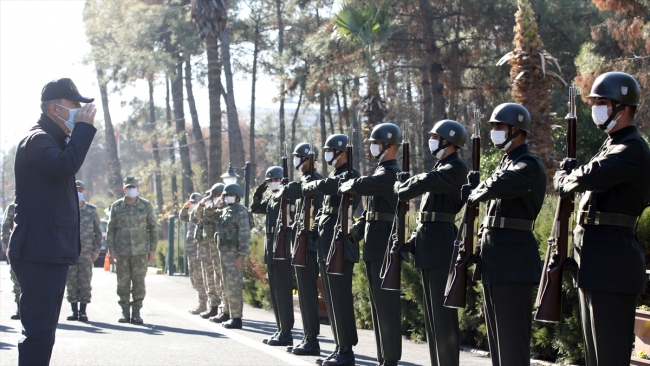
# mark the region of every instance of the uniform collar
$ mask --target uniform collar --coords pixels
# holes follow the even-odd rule
[[[84,201],[82,201],[82,205],[80,206],[80,210],[85,210],[87,207],[87,203],[84,199]]]
[[[395,159],[391,159],[379,163],[379,166],[382,166],[395,165],[397,164],[397,160]]]
[[[346,171],[347,171],[348,162],[347,164],[347,162],[343,164],[342,165],[335,169],[334,174],[337,175],[338,175]]]
[[[454,151],[453,153],[446,157],[440,160],[439,161],[440,164],[445,164],[449,162],[458,158],[458,154],[457,151]]]
[[[637,133],[637,128],[634,126],[628,126],[609,135],[610,143],[613,144],[618,144],[626,137],[631,134],[636,133]]]
[[[66,142],[65,140],[69,137],[51,118],[44,114],[41,114],[38,124],[44,131],[64,143]]]
[[[524,154],[529,152],[529,148],[527,143],[524,143],[511,151],[510,153],[506,153],[506,154],[511,160],[515,160]]]

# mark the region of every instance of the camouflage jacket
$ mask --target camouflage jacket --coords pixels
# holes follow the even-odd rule
[[[198,240],[212,240],[218,227],[218,223],[221,210],[214,208],[213,204],[210,203],[206,205],[199,205],[189,213],[190,221],[196,224],[197,226],[194,233],[194,238]]]
[[[194,237],[197,226],[195,221],[190,220],[190,207],[182,207],[179,216],[180,221],[188,223],[187,228],[186,237],[185,254],[188,256],[197,256],[197,241]]]
[[[249,244],[251,236],[250,229],[251,216],[245,206],[240,203],[237,203],[222,210],[218,226],[218,230],[215,236],[215,240],[220,251],[229,252],[237,252],[241,258],[249,253]]]
[[[15,204],[11,203],[12,204],[8,205],[4,213],[2,224],[2,247],[5,251],[8,245],[10,236],[14,226]]]
[[[80,207],[80,223],[81,249],[80,258],[90,258],[93,252],[99,253],[102,240],[102,228],[101,223],[96,206],[95,206],[84,201]]]
[[[151,203],[143,198],[138,197],[133,205],[130,205],[125,202],[125,197],[114,202],[111,207],[107,233],[107,245],[111,253],[115,253],[119,256],[129,256],[146,254],[155,251],[157,246],[158,235],[155,215]]]

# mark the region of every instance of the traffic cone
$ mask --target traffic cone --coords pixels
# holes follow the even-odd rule
[[[106,271],[110,271],[110,254],[108,253],[106,253],[104,263],[104,270]]]

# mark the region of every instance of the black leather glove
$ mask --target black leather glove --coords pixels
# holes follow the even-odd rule
[[[254,196],[258,197],[262,197],[264,192],[266,191],[268,187],[266,183],[261,183],[256,189],[254,193]]]
[[[569,174],[576,168],[577,164],[577,160],[572,158],[564,158],[560,164],[560,168],[565,171]]]
[[[461,199],[462,203],[466,203],[472,191],[475,187],[472,187],[472,185],[468,184],[461,186]]]
[[[287,185],[289,183],[289,179],[288,177],[286,178],[282,178],[281,183],[283,185]]]
[[[312,175],[305,175],[304,178],[304,182],[307,183],[311,182],[316,180],[316,177]]]
[[[397,174],[397,179],[401,182],[403,183],[407,181],[410,177],[411,176],[409,172],[400,172],[398,173]]]
[[[468,177],[468,186],[469,184],[472,188],[472,189],[476,188],[479,184],[480,180],[480,173],[476,171],[470,171],[468,174],[467,179]]]
[[[306,232],[308,236],[308,237],[312,242],[316,242],[318,240],[319,236],[319,235],[318,231],[312,230],[310,230]]]
[[[417,235],[416,232],[413,232],[410,238],[403,245],[401,250],[402,254],[407,253],[414,253],[416,239]]]

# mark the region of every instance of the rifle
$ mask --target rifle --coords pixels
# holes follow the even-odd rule
[[[467,277],[468,268],[474,261],[473,255],[475,242],[478,238],[478,226],[479,206],[469,207],[466,202],[464,209],[461,226],[458,232],[454,245],[454,251],[452,256],[448,280],[445,292],[445,299],[444,306],[454,308],[464,308],[466,304],[466,299]],[[469,175],[474,181],[469,184],[470,188],[478,185],[480,166],[480,128],[479,126],[481,115],[479,110],[475,110],[474,115],[472,141],[473,148],[472,157],[472,171]]]
[[[353,200],[351,194],[345,193],[342,197],[340,202],[338,220],[334,243],[330,248],[327,260],[327,274],[338,275],[343,275],[345,243],[349,235],[349,231],[351,226]],[[353,145],[354,129],[350,128],[348,132],[348,140],[346,156],[347,160],[347,178],[351,180],[353,169]]]
[[[287,251],[287,238],[290,202],[286,197],[281,199],[280,211],[276,225],[275,232],[275,244],[274,248],[273,259],[278,260],[288,260]],[[285,145],[281,160],[281,162],[283,169],[283,177],[282,184],[284,185],[288,184],[289,171],[288,166],[288,160],[286,154],[286,143]]]
[[[400,291],[401,267],[401,252],[402,248],[405,243],[406,227],[406,214],[409,208],[408,200],[403,202],[398,202],[396,214],[394,218],[389,241],[392,245],[387,246],[380,274],[382,281],[381,288],[385,290]],[[408,172],[410,169],[410,148],[408,140],[408,127],[410,122],[406,121],[404,130],[402,147],[403,161],[402,171]]]
[[[311,213],[313,196],[311,195],[303,198],[302,219],[303,230],[299,235],[296,245],[294,246],[293,257],[291,264],[294,266],[305,267],[307,259],[307,250],[309,237],[308,232],[311,227]],[[307,173],[313,178],[314,174],[315,153],[314,152],[313,136],[312,135],[309,157],[309,169]]]
[[[547,247],[544,268],[540,282],[536,303],[537,309],[534,319],[541,322],[551,322],[556,323],[560,322],[561,314],[562,271],[566,265],[570,265],[571,261],[567,261],[568,243],[568,238],[571,232],[570,227],[570,217],[574,210],[574,195],[572,194],[564,198],[559,198],[554,221]],[[566,135],[567,145],[567,157],[560,166],[569,173],[575,167],[576,147],[576,137],[577,123],[575,98],[579,91],[578,87],[571,85],[569,89],[570,98],[568,104],[569,111],[566,117],[567,123],[567,131]]]

